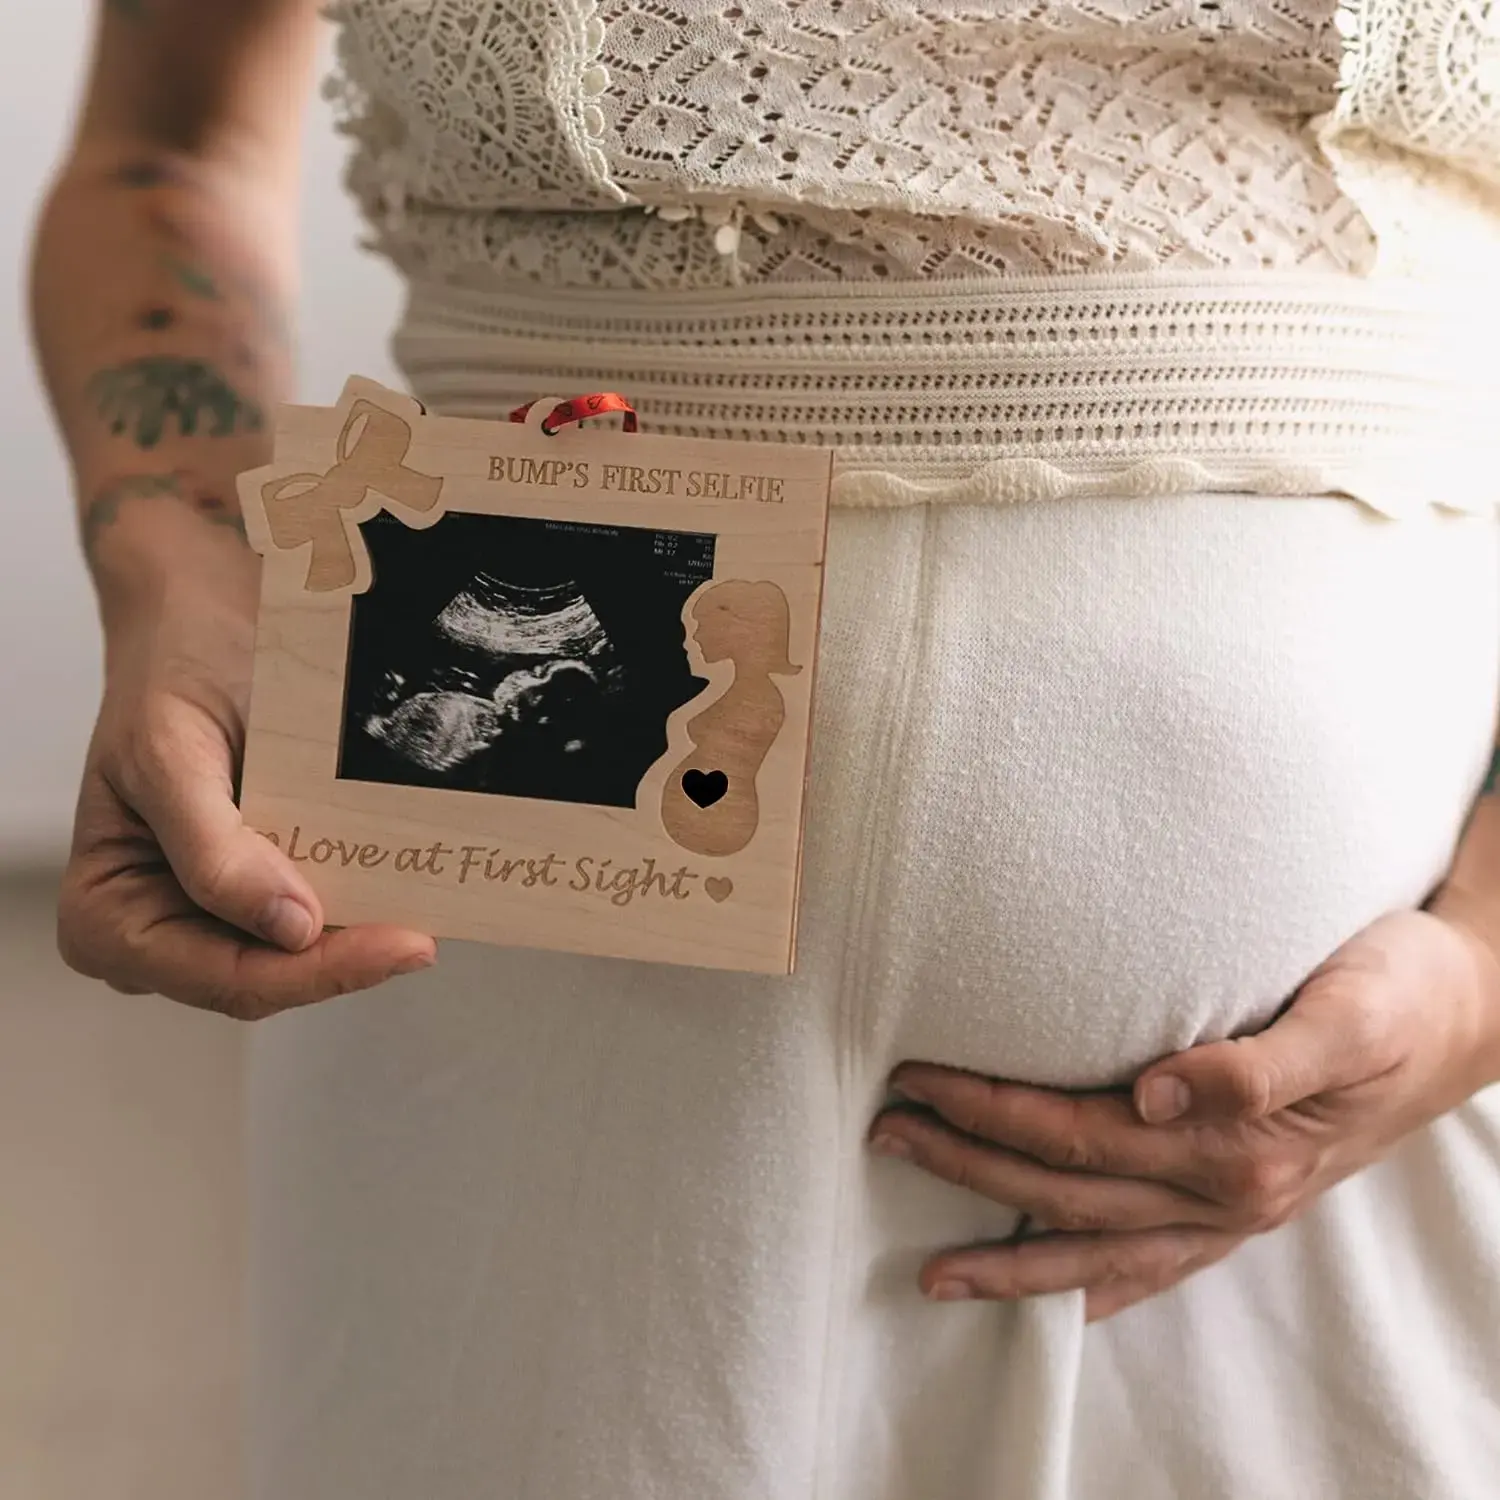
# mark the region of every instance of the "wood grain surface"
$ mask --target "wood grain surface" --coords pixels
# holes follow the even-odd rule
[[[247,820],[296,859],[326,903],[330,922],[398,921],[441,936],[762,973],[792,970],[831,467],[827,452],[572,428],[547,437],[538,426],[426,416],[411,399],[354,379],[336,408],[283,408],[274,464],[240,479],[248,533],[265,562],[242,803]],[[633,807],[340,778],[355,598],[379,587],[361,527],[385,510],[417,533],[454,514],[522,517],[581,527],[633,528],[713,537],[713,576],[694,587],[682,610],[682,652],[704,688],[665,719],[666,750],[641,777]]]

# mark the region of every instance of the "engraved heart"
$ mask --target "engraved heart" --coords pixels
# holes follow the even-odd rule
[[[733,894],[734,886],[731,879],[720,877],[710,877],[705,880],[705,891],[714,902],[721,904]]]
[[[682,787],[689,799],[701,808],[706,809],[717,803],[727,794],[729,783],[727,775],[723,771],[702,772],[689,769],[682,777]]]

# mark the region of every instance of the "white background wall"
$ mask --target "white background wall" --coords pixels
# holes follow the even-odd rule
[[[6,0],[5,48],[0,49],[0,307],[0,650],[0,866],[52,857],[64,848],[78,772],[98,692],[98,642],[91,596],[78,555],[64,463],[34,376],[26,332],[25,273],[28,241],[38,197],[63,147],[87,50],[93,0]],[[314,402],[332,402],[350,372],[394,382],[385,347],[399,298],[395,277],[384,264],[355,250],[360,226],[339,185],[345,146],[333,133],[327,106],[314,98],[309,123],[304,203],[300,397]]]

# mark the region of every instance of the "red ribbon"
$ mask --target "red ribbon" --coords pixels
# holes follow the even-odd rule
[[[551,411],[541,424],[543,435],[552,436],[565,425],[616,412],[623,414],[623,432],[635,434],[638,430],[638,418],[634,408],[624,397],[611,391],[584,395],[562,402]],[[536,404],[531,403],[510,413],[510,422],[524,423]]]

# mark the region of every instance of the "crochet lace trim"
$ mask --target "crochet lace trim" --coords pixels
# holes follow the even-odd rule
[[[585,292],[563,299],[418,284],[396,350],[417,394],[440,411],[482,416],[542,394],[617,387],[632,399],[650,430],[693,436],[813,444],[838,450],[841,474],[878,471],[886,477],[859,485],[862,503],[914,503],[935,498],[996,503],[1087,493],[1109,495],[1228,489],[1274,494],[1345,493],[1393,516],[1425,504],[1489,511],[1500,485],[1493,313],[1486,303],[1376,279],[1157,274],[1014,279],[998,297],[993,283],[975,281],[916,289],[861,284],[672,294]]]

